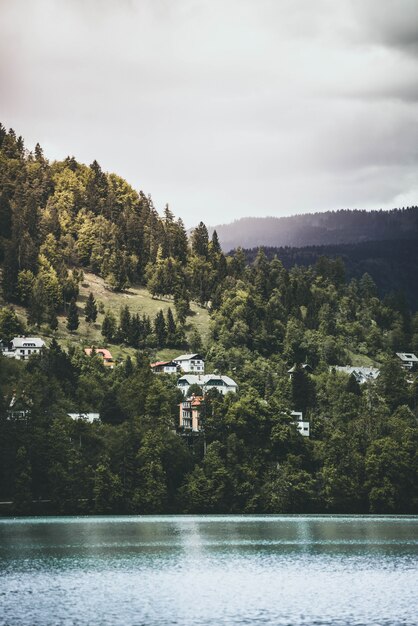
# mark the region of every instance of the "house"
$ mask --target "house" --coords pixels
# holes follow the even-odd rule
[[[76,421],[77,420],[81,420],[89,423],[93,423],[95,421],[99,421],[100,419],[100,413],[67,413],[68,416],[72,419]]]
[[[178,364],[174,361],[158,361],[160,362],[151,363],[150,367],[153,373],[158,374],[164,373],[169,374],[176,374],[178,371]]]
[[[177,381],[177,386],[186,397],[191,385],[195,384],[199,385],[204,393],[206,393],[211,389],[217,389],[220,393],[224,395],[228,393],[236,393],[238,389],[238,386],[233,379],[227,376],[223,376],[215,374],[209,374],[200,376],[196,375],[186,374]]]
[[[172,360],[179,366],[179,368],[185,373],[191,373],[204,374],[204,359],[198,352],[193,354],[187,354],[181,355]]]
[[[197,396],[193,394],[192,396],[183,400],[179,405],[179,428],[186,432],[199,432],[201,428],[200,418],[204,400],[202,396]]]
[[[102,358],[104,366],[113,369],[115,365],[114,360],[109,350],[105,349],[92,347],[93,348],[85,348],[84,351],[87,356],[98,355]]]
[[[331,366],[330,369],[350,375],[353,375],[358,384],[362,384],[367,382],[376,380],[380,373],[380,371],[378,368],[370,367],[366,367],[358,366],[360,367],[350,366]]]
[[[415,354],[411,353],[400,353],[402,352],[396,353],[396,355],[400,360],[402,366],[406,369],[410,370],[417,367],[418,365],[418,358]]]
[[[307,363],[299,365],[295,363],[287,372],[290,376],[290,380],[295,372],[298,368],[299,367],[304,371],[309,374],[312,370],[312,367],[308,364]]]
[[[24,392],[17,396],[15,390],[6,411],[6,415],[7,419],[12,420],[26,420],[30,417],[31,407],[33,403],[32,399],[28,398]]]
[[[17,360],[28,360],[32,355],[40,353],[45,346],[45,342],[39,337],[15,337],[10,343],[8,349],[2,349],[3,356],[16,359]]]
[[[295,411],[291,411],[291,415],[294,419],[293,423],[295,424],[298,431],[302,436],[306,437],[310,437],[310,422],[306,420],[303,420],[303,416],[302,412]]]

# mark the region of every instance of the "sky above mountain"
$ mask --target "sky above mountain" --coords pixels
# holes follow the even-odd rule
[[[166,203],[191,227],[202,219],[209,224],[224,223],[243,216],[275,216],[342,208],[386,208],[418,204],[418,1],[410,0],[387,2],[373,0],[167,0],[0,0],[0,122],[22,134],[31,149],[38,140],[50,159],[60,159],[69,154],[88,164],[96,157],[104,170],[117,172],[137,188],[151,194],[159,211]]]

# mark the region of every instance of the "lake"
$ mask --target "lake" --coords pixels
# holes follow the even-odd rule
[[[155,516],[151,517],[79,517],[0,519],[0,625],[25,624],[33,626],[66,625],[219,625],[267,624],[276,626],[289,625],[375,626],[414,625],[418,623],[418,517],[284,516]]]

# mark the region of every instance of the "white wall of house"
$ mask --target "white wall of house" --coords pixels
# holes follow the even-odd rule
[[[183,372],[203,375],[205,367],[203,359],[199,358],[199,354],[193,354],[189,355],[182,355],[172,360],[177,363]]]
[[[34,354],[39,354],[45,346],[45,342],[41,339],[36,337],[16,337],[12,340],[10,349],[5,350],[2,352],[4,356],[18,360],[27,360]]]

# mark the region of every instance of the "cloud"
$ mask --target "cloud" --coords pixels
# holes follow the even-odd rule
[[[414,0],[398,0],[394,2],[379,2],[379,0],[353,0],[353,8],[358,24],[359,30],[364,40],[370,43],[376,43],[397,49],[407,54],[417,56],[418,52],[418,3]]]
[[[106,170],[125,176],[134,186],[152,194],[159,209],[167,202],[190,226],[203,219],[209,223],[224,222],[245,215],[288,214],[297,212],[338,208],[394,206],[399,198],[411,198],[417,188],[418,136],[416,62],[414,55],[415,3],[402,0],[402,11],[373,1],[295,0],[151,0],[79,0],[68,2],[62,0],[0,1],[0,79],[3,89],[0,105],[0,120],[25,136],[30,146],[39,140],[52,158],[61,158],[70,153],[86,163],[96,158]]]

